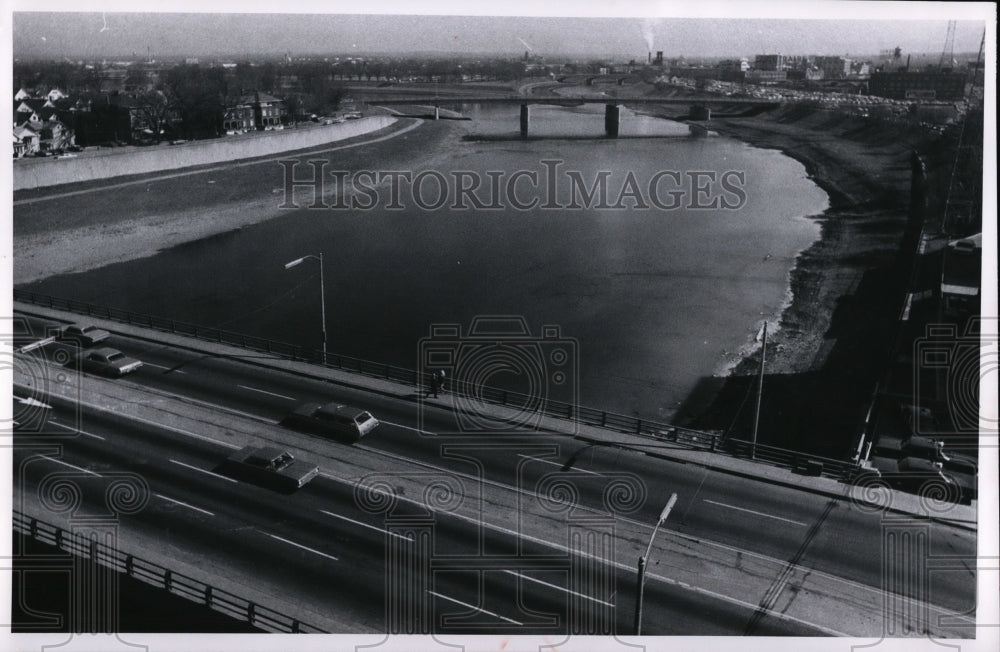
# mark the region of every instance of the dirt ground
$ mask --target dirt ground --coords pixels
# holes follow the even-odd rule
[[[759,442],[841,459],[849,453],[876,382],[883,370],[902,305],[909,270],[900,250],[910,213],[911,156],[918,151],[933,172],[947,161],[952,137],[889,123],[852,118],[829,111],[791,107],[747,118],[713,118],[708,128],[762,147],[778,149],[804,163],[812,179],[830,195],[831,206],[821,217],[822,238],[800,255],[789,279],[793,299],[781,317],[779,330],[768,338]],[[705,379],[680,411],[678,420],[688,425],[727,432],[734,438],[750,438],[761,354],[759,349],[740,363],[727,379]]]

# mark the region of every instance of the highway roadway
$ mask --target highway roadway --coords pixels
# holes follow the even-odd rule
[[[181,550],[195,551],[194,563],[225,568],[228,575],[306,603],[311,610],[354,624],[356,631],[386,631],[386,539],[396,538],[404,549],[414,549],[413,535],[356,506],[353,486],[324,474],[291,496],[235,481],[215,472],[218,464],[236,446],[179,436],[174,431],[135,422],[112,413],[87,411],[81,436],[67,439],[58,454],[47,447],[18,446],[15,453],[16,482],[15,505],[20,494],[52,498],[57,480],[69,476],[81,491],[75,515],[106,514],[105,493],[117,473],[128,472],[142,476],[148,488],[141,491],[149,503],[134,513],[121,513],[121,526],[176,553]],[[444,632],[458,634],[494,633],[547,634],[566,632],[567,605],[574,600],[590,612],[589,620],[607,618],[619,632],[629,633],[633,616],[634,577],[618,568],[601,593],[577,591],[567,585],[568,565],[556,549],[494,530],[484,530],[482,546],[493,558],[520,553],[522,569],[468,570],[479,562],[479,531],[466,522],[439,513],[434,522],[432,543],[435,559],[448,559],[452,567],[435,570],[432,581],[423,585],[425,612],[414,608],[416,617],[393,620],[394,633]],[[704,635],[733,633],[754,617],[752,610],[672,586],[649,583],[644,619],[647,634]],[[801,623],[766,617],[756,625],[756,634],[812,636],[822,633]],[[71,409],[55,406],[50,421],[72,430],[75,416]],[[401,502],[397,519],[420,518],[420,510]]]
[[[400,398],[374,394],[320,380],[310,379],[249,364],[262,357],[249,352],[244,361],[216,357],[116,335],[107,343],[146,363],[139,372],[116,382],[150,387],[263,422],[277,423],[301,401],[340,401],[368,409],[382,421],[382,427],[352,448],[393,459],[409,460],[468,478],[484,478],[487,484],[522,491],[527,509],[539,509],[538,487],[551,486],[555,475],[567,477],[577,490],[582,508],[604,514],[605,486],[614,478],[637,479],[647,499],[623,520],[652,527],[667,497],[676,491],[680,497],[659,541],[708,554],[733,554],[803,568],[841,582],[847,592],[879,592],[883,582],[883,523],[881,515],[860,510],[850,502],[631,451],[601,446],[554,433],[495,438],[489,447],[468,447],[468,439],[431,436],[432,432],[454,430],[454,417],[447,409],[431,408],[418,421],[416,395]],[[97,471],[111,453],[113,464],[125,468],[170,454],[179,463],[162,469],[141,469],[171,487],[186,487],[177,500],[228,519],[238,516],[266,528],[273,524],[224,502],[227,492],[242,493],[231,482],[207,475],[189,483],[178,474],[196,474],[211,467],[228,454],[222,445],[187,441],[183,450],[151,453],[177,437],[151,431],[140,445],[126,438],[126,445],[109,452],[101,441],[84,436],[71,441],[66,462]],[[930,593],[934,606],[944,613],[967,613],[975,607],[976,569],[970,562],[967,571],[935,573]],[[929,554],[934,557],[976,558],[976,533],[939,523],[929,523]],[[265,504],[277,500],[307,501],[318,492],[360,521],[352,495],[323,477],[295,496],[278,498],[262,489]],[[743,633],[749,622],[747,614],[729,613],[733,620],[702,627],[700,619],[682,618],[686,633],[711,633],[723,625],[729,633]],[[331,525],[325,517],[293,523],[290,537],[300,533],[314,543],[317,532],[328,532]],[[107,428],[106,441],[121,436],[105,416],[96,415],[85,420],[85,429]],[[791,625],[765,620],[753,623],[753,634]],[[649,585],[651,602],[659,602],[659,592],[678,589],[655,582]],[[56,321],[32,320],[33,332],[43,332]],[[383,572],[383,558],[368,559],[374,572]],[[462,546],[462,527],[456,524],[454,544]],[[619,594],[632,580],[627,574],[619,579]],[[54,343],[42,351],[51,358],[61,345]],[[346,444],[322,443],[333,451]],[[449,597],[464,595],[457,586]],[[735,609],[731,603],[712,608]],[[615,621],[625,621],[618,608]],[[370,604],[363,610],[371,619]]]

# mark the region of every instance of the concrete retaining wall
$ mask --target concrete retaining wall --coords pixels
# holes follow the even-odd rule
[[[332,125],[319,125],[194,142],[171,146],[164,144],[153,146],[103,150],[99,152],[85,152],[74,158],[20,159],[13,164],[13,190],[19,190],[168,170],[270,155],[282,152],[320,146],[378,130],[393,124],[397,120],[387,116],[374,116]]]

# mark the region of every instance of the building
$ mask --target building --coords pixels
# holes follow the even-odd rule
[[[725,81],[743,81],[745,74],[750,68],[749,61],[745,58],[739,59],[728,59],[720,61],[718,65],[718,79]]]
[[[13,155],[17,158],[24,156],[60,151],[75,144],[74,130],[68,125],[72,125],[74,117],[69,99],[56,88],[43,97],[31,97],[27,91],[21,88],[15,96],[13,116]]]
[[[254,110],[253,105],[248,96],[227,101],[223,116],[223,131],[228,135],[232,135],[249,132],[256,129],[254,121]]]
[[[894,99],[958,100],[964,97],[966,78],[965,72],[912,72],[901,71],[897,72],[872,72],[869,78],[869,94]]]
[[[715,79],[719,77],[719,72],[718,68],[712,67],[678,66],[671,66],[670,73],[672,77],[692,79]]]
[[[282,99],[258,91],[227,101],[223,114],[223,130],[228,134],[242,133],[253,130],[268,130],[281,129],[286,111],[285,103]]]
[[[786,69],[786,60],[784,55],[776,54],[771,55],[756,55],[753,68],[760,71],[782,71]]]
[[[258,130],[270,130],[282,127],[282,117],[285,111],[285,105],[283,100],[267,94],[256,91],[253,95],[253,104],[255,125]]]
[[[823,79],[842,79],[850,76],[853,60],[835,56],[818,56],[814,58],[813,65],[823,71]]]

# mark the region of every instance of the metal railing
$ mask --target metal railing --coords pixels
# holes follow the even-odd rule
[[[275,357],[295,361],[302,361],[352,373],[414,386],[420,389],[427,387],[428,379],[419,371],[361,359],[265,338],[84,302],[15,289],[13,300],[159,331],[266,353]],[[724,452],[739,456],[747,456],[748,449],[737,441],[724,440],[721,434],[690,429],[657,421],[524,394],[499,388],[465,383],[456,379],[448,379],[448,391],[475,401],[516,408],[529,405],[540,414],[576,423],[634,435],[656,441],[667,441],[692,448]],[[757,445],[755,460],[796,468],[797,460],[805,455],[795,451]],[[849,479],[855,465],[837,460],[808,456],[823,463],[824,474]]]
[[[13,529],[38,541],[123,574],[129,577],[224,614],[237,620],[246,621],[252,626],[268,632],[285,633],[326,633],[325,631],[296,619],[136,556],[122,552],[111,546],[26,515],[13,509],[12,517]]]

